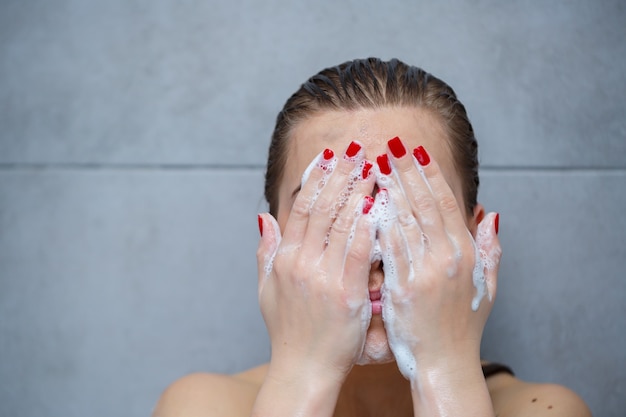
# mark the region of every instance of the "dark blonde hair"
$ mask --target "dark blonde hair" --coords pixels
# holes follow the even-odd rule
[[[479,185],[477,147],[477,142],[465,108],[449,85],[418,67],[410,66],[396,59],[385,61],[375,58],[347,61],[339,66],[327,68],[307,80],[286,102],[277,118],[269,149],[267,168],[265,176],[265,197],[269,205],[270,212],[275,216],[278,208],[278,189],[283,177],[287,157],[290,134],[299,122],[319,112],[331,110],[355,110],[364,108],[399,107],[412,107],[426,109],[440,119],[449,139],[448,145],[462,182],[463,194],[467,211],[470,215],[477,203],[477,194]]]

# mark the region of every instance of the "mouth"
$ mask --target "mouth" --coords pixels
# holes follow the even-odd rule
[[[380,315],[382,312],[382,299],[381,290],[383,279],[383,272],[382,268],[383,264],[381,260],[376,260],[371,266],[370,282],[369,291],[369,297],[371,302],[372,308],[372,315]]]

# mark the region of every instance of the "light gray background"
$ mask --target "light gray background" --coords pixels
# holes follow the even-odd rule
[[[298,85],[321,68],[361,56],[397,57],[420,66],[449,82],[466,104],[481,144],[482,182],[480,198],[489,209],[501,212],[501,236],[505,250],[497,303],[486,329],[483,356],[510,364],[522,379],[565,384],[581,394],[597,416],[622,416],[626,407],[626,286],[624,282],[626,217],[626,10],[623,1],[386,1],[257,1],[2,0],[0,8],[0,416],[146,416],[164,388],[176,378],[193,371],[235,372],[268,360],[268,341],[256,300],[256,213],[265,209],[262,199],[263,165],[275,115]]]

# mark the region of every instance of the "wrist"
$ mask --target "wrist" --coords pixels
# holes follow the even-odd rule
[[[443,357],[438,361],[418,367],[415,380],[410,382],[416,415],[434,415],[493,416],[493,410],[491,400],[483,374],[479,358],[458,356],[447,358]]]
[[[333,416],[342,382],[335,377],[307,369],[309,366],[300,366],[296,364],[288,371],[282,367],[278,369],[270,363],[270,368],[260,390],[254,405],[252,415],[254,417],[264,417],[269,416],[276,417],[297,415],[302,417],[313,416]]]
[[[480,340],[476,342],[470,341],[464,344],[457,343],[452,346],[452,344],[432,346],[428,349],[421,348],[423,350],[414,353],[419,368],[424,371],[439,371],[453,374],[466,369],[481,369],[480,348]]]
[[[273,349],[268,371],[268,377],[281,384],[299,384],[301,380],[305,383],[311,381],[315,381],[324,386],[335,387],[339,390],[352,366],[347,366],[336,364],[331,360],[317,359],[313,357],[309,354],[287,349]]]

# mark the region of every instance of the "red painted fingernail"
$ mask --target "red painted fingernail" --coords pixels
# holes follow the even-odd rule
[[[373,197],[369,195],[366,195],[364,198],[362,213],[363,211],[363,214],[368,214],[372,207],[375,201]]]
[[[421,166],[425,166],[429,164],[430,160],[430,158],[423,146],[418,146],[420,147],[415,148],[413,152],[413,154]]]
[[[406,153],[406,149],[403,144],[399,137],[396,137],[388,141],[388,145],[391,152],[395,158],[399,158],[403,157]]]
[[[381,173],[385,175],[389,175],[391,172],[391,167],[389,163],[388,155],[387,154],[383,154],[377,157],[377,163],[379,167]]]
[[[499,213],[497,213],[494,221],[494,225],[496,234],[498,234],[499,230]]]
[[[334,157],[334,153],[330,148],[329,150],[328,148],[324,150],[323,155],[323,156],[326,161],[330,160]]]
[[[356,142],[352,141],[347,149],[345,153],[346,157],[351,158],[355,156],[359,151],[361,149],[361,145]]]
[[[263,220],[261,216],[262,215],[258,215],[258,223],[260,235],[263,236]]]
[[[364,164],[362,172],[362,179],[364,179],[364,180],[368,178],[370,171],[373,166],[373,164],[366,160],[365,162],[364,160]]]

